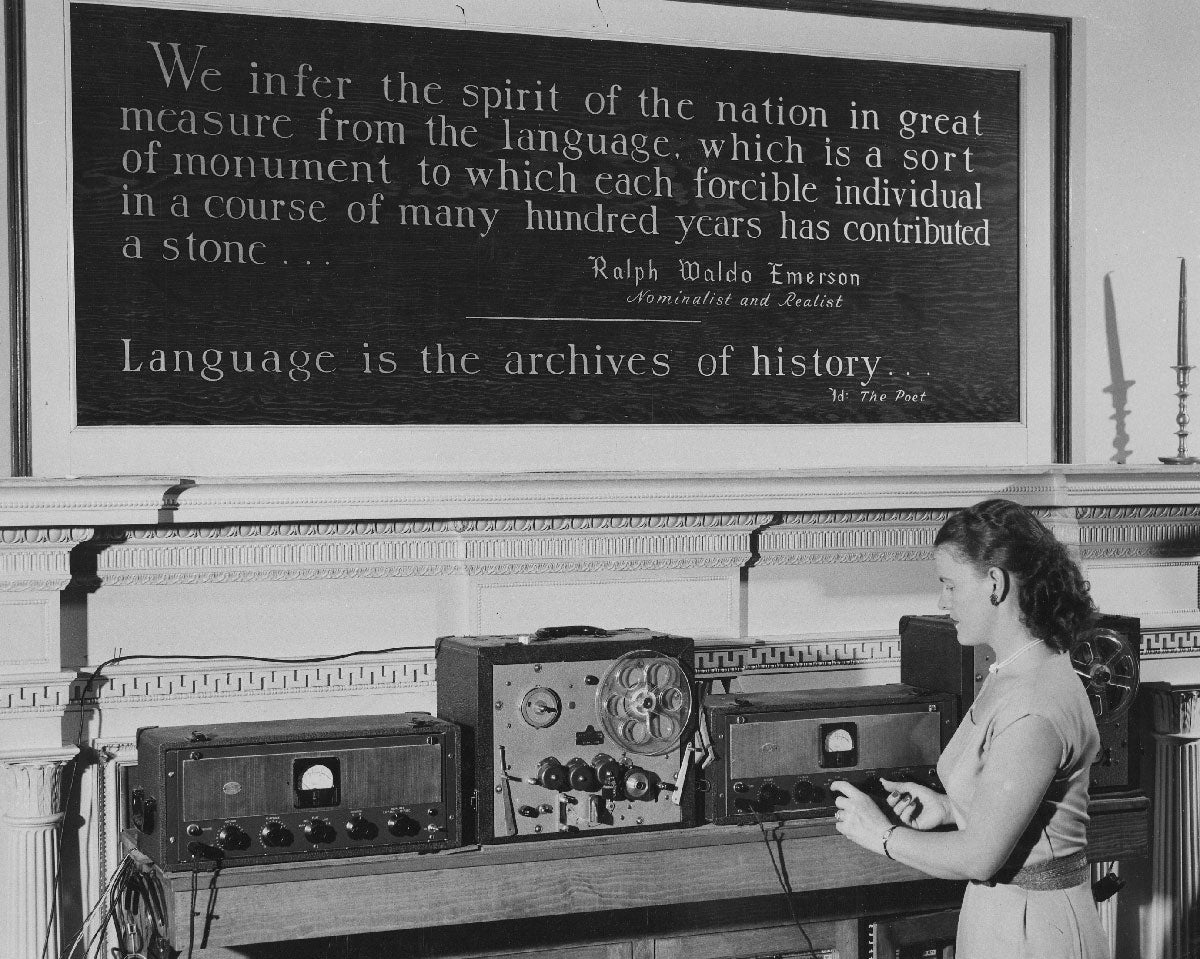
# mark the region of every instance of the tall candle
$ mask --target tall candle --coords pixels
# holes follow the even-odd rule
[[[1184,367],[1188,365],[1187,352],[1187,328],[1186,319],[1187,313],[1186,290],[1186,259],[1181,259],[1179,290],[1177,366]]]

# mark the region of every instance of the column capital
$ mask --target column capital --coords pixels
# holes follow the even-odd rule
[[[1143,683],[1143,694],[1149,697],[1153,731],[1158,738],[1178,740],[1182,743],[1200,740],[1200,686],[1194,685],[1175,686],[1165,682]]]
[[[80,543],[91,539],[94,533],[92,528],[0,528],[0,592],[57,592],[67,587],[72,579],[69,558],[71,551]]]
[[[60,822],[64,814],[64,786],[67,781],[65,774],[70,761],[78,755],[78,747],[70,746],[56,749],[0,751],[0,822],[8,826],[27,827],[51,826]]]

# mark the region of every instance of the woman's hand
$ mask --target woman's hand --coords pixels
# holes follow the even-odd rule
[[[859,845],[875,853],[883,854],[883,835],[892,824],[887,815],[879,808],[871,797],[848,782],[837,781],[830,784],[830,790],[839,794],[835,802],[837,809],[835,816],[837,831]]]
[[[889,791],[887,801],[893,812],[904,825],[923,831],[932,830],[942,826],[954,824],[953,810],[948,799],[944,794],[918,783],[890,781],[881,778],[880,783]]]

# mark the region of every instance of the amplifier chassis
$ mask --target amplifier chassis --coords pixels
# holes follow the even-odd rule
[[[445,848],[461,845],[461,804],[458,770],[460,754],[459,731],[453,724],[422,714],[408,714],[144,729],[138,735],[139,761],[129,809],[139,849],[166,870],[190,868],[201,862],[221,863],[221,867]]]
[[[719,824],[742,824],[770,820],[832,816],[836,796],[828,787],[840,779],[874,794],[880,791],[879,778],[919,782],[937,788],[936,762],[955,727],[957,715],[953,696],[941,693],[926,693],[903,685],[717,695],[706,699],[706,713],[716,760],[707,770],[706,819]]]

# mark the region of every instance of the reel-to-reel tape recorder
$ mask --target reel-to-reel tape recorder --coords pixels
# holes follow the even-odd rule
[[[467,840],[485,843],[543,839],[573,834],[659,829],[696,824],[694,794],[689,781],[690,738],[694,717],[692,640],[639,629],[609,631],[588,627],[555,627],[527,636],[446,637],[437,649],[437,714],[463,727],[465,790],[476,811],[466,817]]]
[[[1139,680],[1140,621],[1133,617],[1103,614],[1068,647],[1072,665],[1086,689],[1100,733],[1101,753],[1089,772],[1091,792],[1128,790],[1139,786],[1140,753],[1136,741],[1137,718],[1134,709]],[[926,689],[955,693],[959,697],[960,711],[964,714],[978,693],[994,657],[988,646],[960,647],[954,623],[946,616],[904,616],[900,621],[902,682]]]

